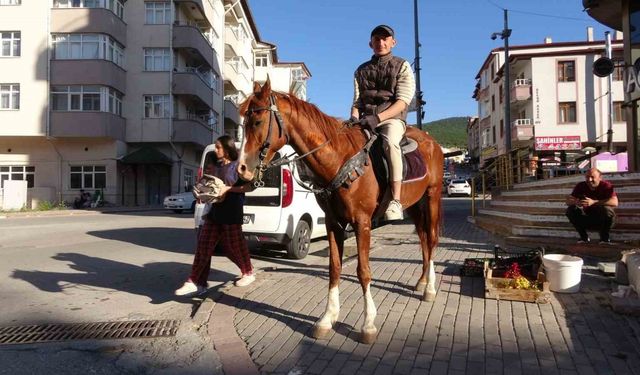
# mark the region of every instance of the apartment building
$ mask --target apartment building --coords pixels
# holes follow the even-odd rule
[[[607,79],[595,76],[592,72],[593,62],[605,54],[605,40],[594,40],[592,29],[588,28],[586,41],[554,43],[549,37],[542,44],[511,46],[509,54],[510,86],[510,123],[505,125],[504,104],[504,48],[499,48],[491,51],[483,63],[476,77],[477,83],[473,95],[478,105],[478,121],[477,125],[479,160],[481,166],[495,157],[506,153],[506,127],[510,126],[512,150],[519,150],[514,155],[522,160],[543,160],[552,163],[570,162],[585,154],[585,147],[606,149],[607,133],[609,122],[608,88]],[[613,77],[612,93],[613,97],[613,142],[616,153],[626,149],[626,133],[625,112],[622,105],[624,100],[622,68],[616,68]],[[612,42],[614,59],[621,60],[622,46],[621,35]]]
[[[279,70],[274,45],[261,42],[246,1],[214,0],[131,1],[121,0],[51,0],[46,1],[0,0],[0,180],[26,180],[28,184],[28,204],[35,207],[39,201],[73,201],[81,189],[102,191],[106,201],[120,205],[145,205],[160,204],[166,195],[186,190],[195,180],[203,149],[220,135],[229,134],[241,139],[238,105],[251,94],[254,75],[255,53],[268,45],[274,53],[268,65],[260,68]],[[306,83],[301,80],[283,79],[278,72],[277,85],[291,86],[295,80],[297,91],[306,94]],[[303,63],[288,70],[303,70],[299,77],[311,76]]]

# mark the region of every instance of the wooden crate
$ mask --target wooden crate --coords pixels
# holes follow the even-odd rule
[[[544,272],[538,272],[538,276],[537,280],[542,287],[542,290],[526,290],[507,288],[501,287],[512,279],[502,278],[496,278],[492,277],[492,269],[485,262],[485,298],[491,299],[517,301],[537,303],[548,303],[550,299],[549,283],[546,279]]]

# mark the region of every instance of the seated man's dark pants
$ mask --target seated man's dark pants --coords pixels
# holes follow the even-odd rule
[[[614,224],[615,220],[615,216],[614,208],[609,206],[594,206],[588,210],[584,210],[576,206],[569,206],[566,211],[566,216],[577,231],[583,241],[588,239],[587,229],[598,230],[601,241],[608,241],[610,231]]]

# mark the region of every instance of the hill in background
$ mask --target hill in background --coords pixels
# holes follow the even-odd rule
[[[430,135],[434,137],[442,147],[450,148],[457,147],[455,148],[466,149],[467,147],[467,136],[466,132],[467,122],[467,117],[451,117],[449,118],[441,119],[423,124],[423,130],[427,131]]]

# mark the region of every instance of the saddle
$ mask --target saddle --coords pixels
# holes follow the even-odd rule
[[[416,140],[404,136],[400,144],[402,152],[403,164],[403,183],[414,180],[423,178],[426,173],[426,167],[423,156],[418,149]],[[376,178],[380,186],[387,186],[389,182],[390,169],[388,163],[384,150],[384,140],[379,136],[374,142],[369,153]]]

